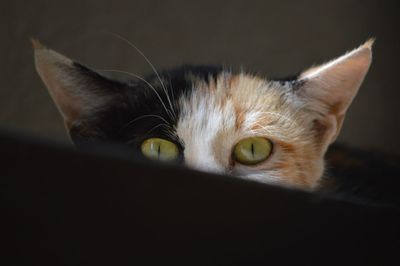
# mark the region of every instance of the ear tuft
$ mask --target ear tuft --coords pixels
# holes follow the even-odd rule
[[[36,39],[31,39],[34,50],[34,55],[36,68],[41,76],[42,77],[41,72],[43,72],[50,71],[52,67],[57,64],[64,64],[72,67],[73,61],[66,57],[50,49],[49,49],[43,45]]]
[[[36,50],[37,49],[45,49],[46,47],[42,45],[38,39],[32,37],[31,39],[30,37],[30,40],[34,49]]]
[[[373,38],[368,39],[365,43],[360,46],[362,48],[366,48],[372,50],[372,47],[375,41],[375,37],[371,37]]]

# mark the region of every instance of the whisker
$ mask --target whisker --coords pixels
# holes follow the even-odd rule
[[[146,114],[148,115],[143,115],[129,121],[129,122],[122,126],[121,130],[125,129],[127,127],[133,123],[139,120],[149,117],[153,117],[158,118],[165,122],[166,124],[170,124],[169,123],[166,119],[161,116],[153,114]]]
[[[171,88],[170,92],[171,90],[171,94],[173,102],[176,103],[174,95],[174,90],[170,77],[169,79],[169,83]]]
[[[172,119],[176,118],[176,116],[173,116],[171,112],[168,110],[161,97],[157,91],[148,81],[134,73],[129,72],[125,71],[109,69],[97,69],[97,71],[109,72],[113,72],[120,73],[132,76],[144,82],[154,91],[164,108],[166,112]]]
[[[149,134],[156,129],[160,127],[165,126],[167,128],[171,129],[170,125],[163,123],[159,123],[161,124],[158,124],[145,133],[145,135]],[[137,141],[134,139],[132,139],[130,140],[125,143],[129,145],[131,144]],[[135,136],[143,136],[141,135],[132,135]]]
[[[162,123],[160,124],[159,124],[150,129],[148,132],[145,133],[148,134],[155,130],[156,129],[162,126],[167,126],[165,127],[169,128],[171,127],[167,124]]]
[[[138,47],[137,47],[131,42],[125,38],[117,34],[112,32],[105,31],[103,32],[111,35],[123,41],[129,45],[137,51],[146,61],[152,69],[156,75],[165,93],[170,106],[172,111],[175,118],[176,120],[176,115],[171,101],[166,88],[163,82],[162,81],[160,76],[153,64],[150,61]]]

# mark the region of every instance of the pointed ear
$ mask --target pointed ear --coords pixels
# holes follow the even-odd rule
[[[371,50],[374,40],[371,39],[356,49],[338,58],[320,66],[314,67],[302,73],[297,81],[298,85],[296,92],[303,100],[307,105],[310,110],[318,114],[318,118],[315,120],[318,131],[326,144],[326,146],[335,141],[340,131],[346,112],[357,92],[369,68],[372,58],[372,52]]]
[[[118,82],[110,80],[58,53],[45,47],[36,40],[32,40],[34,50],[34,54],[36,69],[48,90],[64,119],[66,126],[70,133],[75,132],[82,133],[83,127],[82,125],[86,125],[86,131],[90,131],[87,124],[93,124],[109,106],[119,101],[123,93],[124,85]]]

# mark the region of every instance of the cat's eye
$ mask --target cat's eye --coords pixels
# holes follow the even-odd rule
[[[179,150],[177,146],[177,145],[170,141],[164,139],[158,138],[150,138],[146,140],[141,144],[141,150],[143,155],[148,158],[153,160],[166,161],[166,162],[173,161],[177,159],[179,155]]]
[[[254,165],[261,162],[266,160],[270,156],[272,152],[272,143],[268,139],[261,137],[251,137],[242,140],[237,143],[234,147],[232,156],[234,160],[242,164],[247,165]]]

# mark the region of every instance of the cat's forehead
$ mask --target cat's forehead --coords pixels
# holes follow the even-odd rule
[[[193,79],[193,91],[185,100],[189,98],[192,105],[198,103],[207,102],[221,107],[225,105],[233,104],[235,108],[244,108],[244,111],[271,109],[283,107],[283,105],[286,99],[284,99],[287,95],[288,87],[280,85],[280,83],[271,81],[257,76],[243,73],[237,74],[233,74],[229,72],[223,72],[216,77],[217,78],[207,80],[201,79]]]
[[[254,127],[259,122],[266,123],[268,119],[274,120],[279,115],[288,115],[298,108],[299,104],[290,92],[291,90],[290,86],[278,82],[270,81],[257,76],[242,73],[238,74],[234,74],[227,72],[223,72],[215,78],[207,80],[201,79],[193,79],[193,89],[190,94],[186,94],[181,98],[179,103],[182,117],[187,117],[192,116],[192,122],[201,117],[209,122],[211,118],[221,120],[222,125],[226,128],[231,127],[246,129],[251,126]]]
[[[290,87],[255,76],[246,74],[232,74],[228,72],[223,72],[214,79],[206,80],[196,79],[193,83],[193,89],[190,94],[187,94],[180,98],[179,104],[180,110],[180,118],[178,122],[178,135],[183,138],[189,138],[195,135],[210,137],[211,132],[216,133],[221,130],[232,139],[242,138],[247,135],[265,135],[267,131],[269,135],[282,135],[281,133],[285,131],[287,136],[294,137],[299,133],[295,130],[301,114],[298,110],[300,105],[290,92]]]

